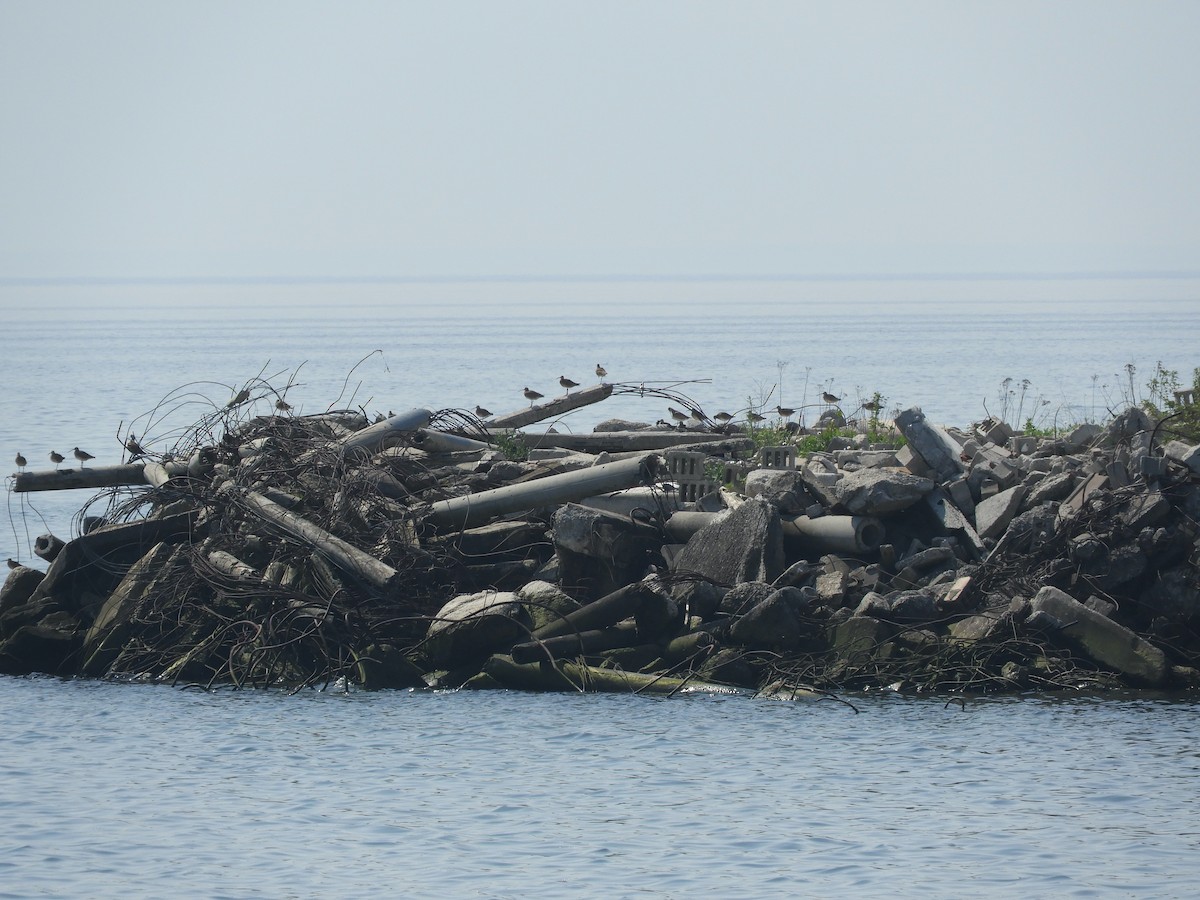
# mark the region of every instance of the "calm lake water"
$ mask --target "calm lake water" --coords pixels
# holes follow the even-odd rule
[[[388,895],[425,897],[966,896],[1193,896],[1200,890],[1197,703],[1151,697],[946,700],[879,695],[800,704],[694,696],[669,699],[497,693],[237,693],[0,677],[0,896],[284,897]],[[414,407],[520,409],[525,384],[554,396],[560,373],[587,384],[598,361],[618,384],[673,385],[710,411],[764,401],[802,407],[827,388],[856,403],[879,390],[893,407],[921,406],[935,420],[964,425],[992,411],[1049,422],[1100,418],[1145,384],[1157,360],[1189,377],[1200,342],[1200,284],[1185,280],[942,281],[764,282],[0,285],[3,445],[44,469],[48,451],[84,447],[103,464],[120,460],[118,436],[131,428],[158,450],[260,373],[302,413],[353,406],[380,413]],[[47,530],[69,538],[88,492],[7,496],[4,555],[30,561],[32,538]],[[564,418],[556,427],[580,431],[611,415],[652,421],[665,415],[665,404],[628,392]]]

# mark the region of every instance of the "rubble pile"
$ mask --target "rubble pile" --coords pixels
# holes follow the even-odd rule
[[[521,427],[558,411],[557,402],[485,421],[459,410],[414,410],[370,424],[362,411],[203,420],[169,454],[115,465],[14,475],[14,491],[104,488],[108,512],[82,521],[81,535],[66,543],[45,534],[36,546],[47,571],[14,564],[0,595],[0,672],[294,688],[335,682],[373,688],[426,687],[649,692],[739,689],[787,699],[836,689],[983,690],[1200,686],[1200,448],[1175,439],[1138,409],[1055,439],[1022,435],[991,419],[963,431],[933,425],[914,407],[894,418],[895,441],[871,443],[867,434],[834,438],[822,452],[798,453],[796,439],[762,447],[753,428],[610,423],[585,436],[529,432]],[[603,399],[580,391],[571,404]]]

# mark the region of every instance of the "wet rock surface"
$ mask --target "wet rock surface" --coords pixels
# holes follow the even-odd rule
[[[428,686],[538,690],[761,690],[764,696],[798,698],[833,690],[886,687],[927,691],[1200,686],[1200,448],[1162,435],[1141,409],[1053,438],[1020,435],[991,419],[962,431],[931,424],[917,408],[900,413],[890,446],[839,438],[843,449],[798,454],[793,446],[760,449],[738,429],[609,421],[590,436],[522,432],[543,410],[533,406],[486,424],[462,411],[414,410],[373,423],[356,411],[238,419],[234,411],[200,424],[171,451],[115,466],[73,471],[69,484],[44,471],[15,475],[15,491],[101,486],[112,493],[107,514],[70,542],[43,535],[47,572],[16,564],[0,591],[0,672],[294,688],[337,681],[373,688]],[[584,388],[569,403],[595,402],[608,394]],[[563,399],[545,405],[547,417],[560,411]]]

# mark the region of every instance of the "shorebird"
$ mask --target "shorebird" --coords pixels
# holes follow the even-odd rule
[[[145,452],[138,441],[135,435],[131,433],[125,442],[124,447],[129,453],[131,462],[145,455]]]
[[[598,377],[602,379],[608,375],[607,370],[600,364],[598,362],[595,368],[595,373]]]
[[[822,398],[824,402],[831,405],[840,402],[841,398],[827,391],[822,393]]]
[[[7,558],[7,564],[9,569],[15,569],[20,567],[21,565],[19,562],[11,558]]]
[[[15,457],[15,462],[17,466],[19,471],[23,471],[27,463],[26,459],[19,451]]]
[[[734,417],[730,414],[724,411],[720,411],[713,416],[714,420],[721,422],[722,424],[726,424],[731,421]]]
[[[705,421],[706,417],[702,410],[698,409],[690,409],[690,414],[692,419],[701,424]]]
[[[563,375],[559,379],[559,383],[566,391],[568,395],[571,388],[580,386],[579,384]]]
[[[787,419],[796,412],[794,408],[786,408],[778,405],[776,408],[778,415],[785,419]]]
[[[232,408],[245,402],[249,399],[250,393],[249,388],[242,388],[227,404],[227,408]]]
[[[765,417],[751,410],[747,412],[746,417],[749,422],[753,423],[757,423],[763,421]]]
[[[54,463],[57,471],[60,464],[64,461],[65,457],[55,451],[51,451],[49,454],[50,461]]]
[[[878,412],[882,409],[881,404],[874,401],[867,401],[862,404],[863,409],[869,412]]]
[[[291,410],[293,407],[282,398],[278,398],[275,403],[275,408],[283,413]]]
[[[94,459],[94,456],[84,451],[77,447],[73,448],[73,455],[80,463],[81,470],[86,461]]]
[[[530,402],[532,408],[534,401],[541,399],[544,395],[527,387],[522,390],[524,395]]]
[[[689,417],[689,413],[684,413],[669,406],[668,410],[671,417],[675,422],[681,424],[687,421]]]
[[[481,419],[489,417],[492,415],[491,411],[477,404],[474,411],[477,417]]]

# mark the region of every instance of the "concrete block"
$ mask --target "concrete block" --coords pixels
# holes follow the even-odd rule
[[[796,447],[788,445],[780,446],[763,447],[758,455],[760,464],[763,468],[795,470],[797,461]]]
[[[1060,505],[1055,520],[1060,524],[1082,509],[1087,500],[1098,491],[1107,488],[1109,484],[1108,475],[1095,474],[1080,482],[1072,492]]]
[[[840,503],[853,515],[884,515],[899,511],[913,505],[931,492],[935,486],[933,480],[916,476],[898,469],[863,469],[846,476],[837,483],[836,492]]]
[[[1001,420],[989,418],[975,426],[974,432],[979,439],[998,445],[1004,445],[1014,438],[1014,431],[1009,425]]]

